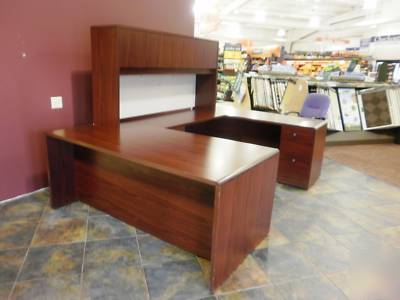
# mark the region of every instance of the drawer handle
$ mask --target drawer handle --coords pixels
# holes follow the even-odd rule
[[[295,133],[294,131],[292,134],[293,137],[296,137],[297,135],[296,131]]]
[[[296,161],[295,157],[294,159],[293,157],[291,160],[292,163],[295,163]]]

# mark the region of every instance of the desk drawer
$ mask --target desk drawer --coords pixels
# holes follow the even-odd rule
[[[293,126],[284,126],[282,127],[281,138],[281,147],[285,145],[285,143],[293,143],[298,144],[298,143],[306,145],[313,145],[314,139],[314,130],[309,128],[305,128]]]
[[[284,157],[291,161],[294,159],[297,161],[300,161],[311,165],[313,153],[313,149],[312,145],[303,144],[299,143],[288,142],[283,145],[281,145],[280,149],[280,153],[281,157]]]
[[[278,178],[279,183],[289,184],[304,188],[307,188],[309,180],[310,174],[311,158],[306,156],[299,155],[294,152],[281,152],[280,156]]]

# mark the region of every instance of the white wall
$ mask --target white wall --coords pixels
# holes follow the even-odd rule
[[[120,78],[120,119],[182,109],[195,107],[196,74],[164,74],[162,75],[122,75]]]

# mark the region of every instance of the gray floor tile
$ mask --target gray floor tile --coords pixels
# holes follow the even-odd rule
[[[122,237],[136,236],[135,228],[124,223],[110,216],[106,215],[99,215],[97,216],[93,216],[89,217],[88,226],[87,239],[88,241],[95,240],[103,240]]]
[[[13,286],[13,282],[8,282],[10,283],[0,283],[0,300],[7,300]]]
[[[138,236],[139,245],[142,256],[142,260],[144,265],[154,264],[156,265],[172,261],[178,261],[194,259],[195,258],[194,254],[190,253],[150,235],[145,235],[143,236]]]
[[[261,268],[265,271],[272,283],[277,284],[301,278],[309,277],[317,274],[316,268],[300,254],[297,248],[292,243],[287,245],[270,247],[266,249],[261,249],[255,250],[252,254]]]
[[[335,300],[347,300],[347,298],[341,290],[340,290],[330,282],[324,278],[320,277],[315,277],[299,280],[294,281],[284,284],[278,286],[279,292],[283,295],[282,299],[289,300],[320,300],[324,299]]]
[[[11,297],[11,299],[26,300],[64,300],[79,299],[81,291],[80,286],[80,274],[60,276],[42,279],[38,279],[26,281],[18,282],[16,285]]]
[[[27,249],[14,249],[12,250],[0,250],[0,283],[14,282],[21,267],[25,257]]]
[[[164,300],[168,299],[181,300],[196,299],[203,298],[210,295],[209,287],[204,278],[199,265],[195,260],[187,260],[189,261],[169,262],[159,266],[146,266],[145,270],[147,282],[151,299]]]
[[[84,243],[77,243],[75,244],[59,245],[53,246],[30,248],[25,262],[18,280],[21,281],[29,280],[39,278],[50,278],[55,276],[75,274],[80,274],[82,267]]]
[[[84,271],[93,270],[111,267],[125,267],[140,264],[140,260],[136,237],[126,238],[106,240],[96,241],[91,241],[87,242],[86,246],[84,264]]]
[[[108,268],[85,271],[83,275],[83,299],[100,299],[131,300],[141,300],[148,299],[148,293],[146,287],[145,279],[143,271],[140,267],[134,266],[128,266],[126,267],[118,266]]]
[[[273,286],[270,286],[266,287],[262,287],[258,288],[250,289],[243,291],[218,296],[218,300],[281,300],[283,299],[281,295],[277,289]]]

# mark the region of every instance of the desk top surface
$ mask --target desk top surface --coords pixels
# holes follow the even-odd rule
[[[212,185],[223,183],[278,153],[277,149],[219,138],[189,133],[168,128],[184,124],[202,121],[221,116],[234,116],[263,122],[305,127],[316,129],[326,124],[322,121],[283,116],[269,113],[239,110],[232,107],[217,105],[216,110],[195,109],[197,110],[179,112],[122,122],[120,128],[108,128],[85,126],[56,130],[48,133],[49,136],[104,153],[157,169]]]

